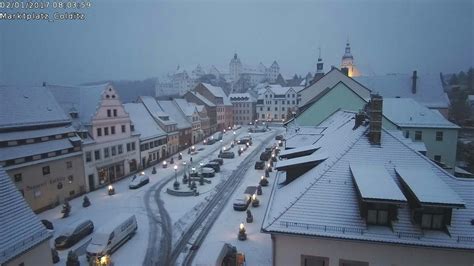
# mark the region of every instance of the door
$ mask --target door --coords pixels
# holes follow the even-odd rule
[[[89,187],[90,191],[94,190],[95,189],[94,176],[95,175],[92,174],[88,175]]]

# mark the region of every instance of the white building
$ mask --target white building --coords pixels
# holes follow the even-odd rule
[[[265,88],[260,90],[259,93],[256,106],[257,118],[258,120],[269,121],[285,121],[291,118],[293,113],[297,111],[298,105],[300,103],[300,99],[299,93],[304,87],[299,86],[289,87],[283,87],[279,85],[267,85]]]
[[[277,62],[275,60],[272,64],[268,69],[263,63],[259,63],[258,67],[247,66],[243,64],[235,53],[234,56],[231,60],[229,64],[229,72],[233,83],[236,83],[240,78],[245,79],[249,86],[254,86],[264,81],[275,82],[277,78],[280,73],[280,68]]]
[[[381,103],[378,108],[372,104],[369,117],[352,112],[339,110],[318,126],[310,128],[302,128],[292,124],[287,129],[286,140],[297,139],[300,146],[280,152],[280,160],[276,164],[271,198],[262,225],[262,231],[272,235],[273,265],[355,265],[359,266],[378,265],[471,265],[474,261],[474,234],[472,229],[474,213],[474,180],[455,178],[395,135],[400,133],[382,129]],[[297,138],[303,133],[314,137]],[[311,139],[314,143],[306,143]]]
[[[183,95],[190,89],[195,85],[195,79],[188,75],[188,72],[182,67],[178,66],[176,70],[172,73],[165,76],[157,80],[155,87],[155,97],[174,95]],[[192,75],[198,75],[203,74],[203,70],[198,65],[198,68],[194,70]]]
[[[48,85],[47,87],[52,91],[54,96],[66,113],[70,114],[78,131],[80,132],[82,140],[83,154],[86,182],[86,187],[88,191],[93,190],[114,182],[138,170],[140,166],[139,141],[139,134],[134,131],[129,115],[125,110],[117,92],[110,84],[103,84],[94,86],[68,86]]]
[[[249,93],[233,93],[228,96],[233,106],[233,118],[234,124],[241,125],[246,125],[250,123],[253,123],[256,118],[256,106],[257,100]]]

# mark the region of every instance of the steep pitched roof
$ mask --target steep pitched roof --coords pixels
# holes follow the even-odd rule
[[[173,100],[180,109],[186,116],[191,117],[197,109],[196,108],[196,104],[192,103],[189,102],[184,99],[178,98],[174,98]]]
[[[227,96],[222,88],[217,86],[214,86],[210,84],[206,83],[202,83],[202,85],[206,87],[215,97],[220,97],[224,98],[227,97]]]
[[[383,112],[384,116],[395,124],[401,127],[415,127],[450,128],[457,129],[460,127],[452,123],[442,116],[439,112],[428,109],[427,107],[417,102],[411,98],[383,98]]]
[[[214,107],[217,106],[202,95],[197,92],[191,91],[186,92],[189,93],[193,95],[206,105],[210,107]]]
[[[158,103],[155,98],[148,96],[139,96],[139,101],[143,103],[146,108],[153,118],[158,120],[162,122],[163,124],[168,125],[176,124],[176,122],[170,117],[168,113],[166,113]],[[168,117],[171,119],[167,120],[162,119],[164,117]]]
[[[449,99],[444,91],[441,80],[439,75],[427,74],[425,75],[421,74],[417,74],[416,93],[412,93],[412,76],[407,74],[389,74],[391,75],[377,76],[363,76],[357,77],[354,79],[368,87],[374,92],[379,94],[384,97],[391,98],[399,97],[404,98],[412,98],[421,103],[429,108],[448,108],[450,104]]]
[[[363,125],[353,130],[354,121],[343,111],[338,111],[319,126],[326,127],[324,135],[317,143],[321,146],[320,150],[326,152],[329,156],[326,160],[285,186],[277,185],[285,180],[286,172],[277,172],[270,200],[262,226],[264,232],[326,237],[344,239],[412,245],[449,248],[474,249],[474,235],[472,231],[471,219],[474,215],[474,180],[457,179],[442,169],[423,155],[415,151],[386,130],[382,130],[381,146],[371,145],[366,136],[368,126]],[[449,233],[432,230],[423,230],[417,225],[412,223],[411,210],[408,206],[401,206],[398,210],[398,220],[392,221],[392,227],[374,226],[368,225],[360,216],[357,194],[350,169],[351,164],[366,164],[368,163],[384,168],[400,189],[402,188],[400,179],[397,175],[396,167],[414,167],[429,172],[431,178],[444,184],[457,195],[464,204],[465,208],[453,209],[451,224],[448,228]]]
[[[48,232],[39,219],[33,212],[9,177],[1,166],[0,169],[0,221],[2,225],[0,228],[0,264],[6,263],[12,259],[45,241],[52,237],[52,234]]]
[[[47,125],[62,124],[72,122],[55,99],[49,89],[45,87],[22,87],[0,86],[0,129],[5,128],[18,128],[32,126]]]
[[[177,124],[177,128],[180,129],[189,128],[192,126],[189,122],[184,114],[176,104],[172,101],[157,101],[160,106]]]
[[[166,136],[166,134],[157,123],[150,114],[146,108],[143,103],[128,103],[124,104],[125,110],[129,114],[132,121],[134,125],[135,131],[140,134],[140,140],[145,140],[162,136]]]

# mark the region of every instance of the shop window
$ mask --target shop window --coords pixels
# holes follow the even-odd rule
[[[37,198],[39,198],[41,195],[42,194],[40,190],[36,190],[34,193],[34,197]]]
[[[69,197],[70,195],[71,197],[75,195],[75,191],[73,190],[72,189],[69,193]]]
[[[14,181],[17,182],[17,183],[22,181],[22,174],[20,173],[18,173],[14,175]]]
[[[339,261],[339,266],[369,266],[369,263],[367,262],[356,261],[350,260],[346,260],[342,259],[340,260]]]
[[[50,167],[48,166],[46,166],[42,168],[42,171],[43,175],[47,175],[50,174]]]
[[[57,187],[58,191],[59,190],[63,188],[63,186],[62,182],[58,182]]]

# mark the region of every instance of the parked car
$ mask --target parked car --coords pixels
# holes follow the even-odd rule
[[[271,150],[269,151],[265,151],[261,153],[260,158],[261,161],[268,161],[270,159],[271,155]]]
[[[210,145],[214,144],[217,140],[213,138],[207,138],[209,139],[205,140],[204,144],[209,145]]]
[[[110,255],[129,239],[133,236],[136,231],[138,227],[137,222],[135,215],[128,215],[124,216],[119,216],[105,224],[93,235],[92,239],[88,245],[86,251],[87,260],[90,261],[91,258],[96,257],[100,258],[105,255]]]
[[[41,220],[41,221],[46,228],[46,229],[50,230],[54,230],[54,226],[53,226],[52,222],[51,222],[48,220],[45,219]]]
[[[200,170],[200,175],[201,173],[202,177],[213,177],[215,176],[215,172],[213,168],[206,167],[202,167]]]
[[[222,158],[217,158],[210,161],[211,162],[216,162],[220,164],[218,165],[223,165],[224,161]]]
[[[216,173],[220,172],[220,164],[217,162],[209,162],[206,164],[202,166],[205,167],[206,167],[214,169],[214,170]]]
[[[68,225],[58,237],[54,240],[54,244],[56,249],[64,249],[68,248],[72,246],[88,235],[92,233],[94,229],[94,223],[90,220],[81,220],[69,225]]]
[[[136,189],[144,185],[149,183],[149,178],[147,175],[141,174],[139,175],[135,175],[132,179],[132,180],[129,185],[129,188],[132,189]]]
[[[235,158],[235,153],[230,151],[224,151],[226,152],[221,152],[218,156],[219,158],[223,158],[230,159]]]
[[[255,161],[255,165],[254,168],[258,170],[263,170],[265,166],[265,162],[263,161],[257,161],[256,163]]]
[[[55,264],[60,261],[60,259],[58,253],[56,249],[51,248],[51,252],[53,264]]]
[[[237,141],[237,144],[245,144],[249,143],[249,145],[252,145],[252,139],[250,138],[244,137],[240,139]]]
[[[251,201],[251,198],[246,195],[247,196],[243,196],[245,197],[235,199],[233,203],[233,209],[237,211],[246,211]]]
[[[275,140],[283,140],[284,139],[283,135],[280,134],[280,135],[275,136]]]

